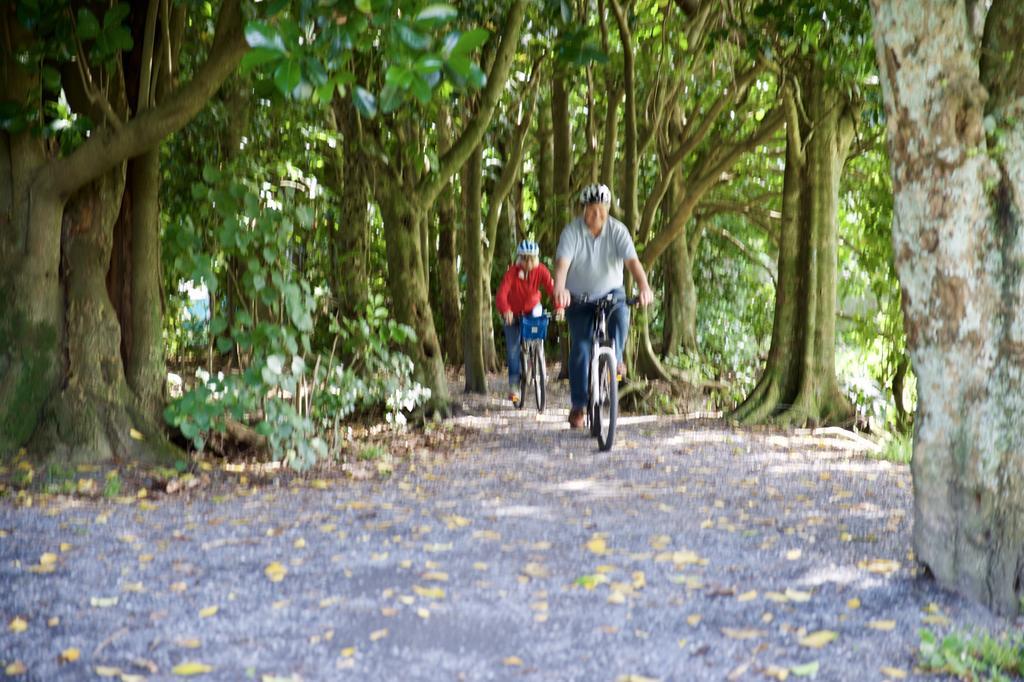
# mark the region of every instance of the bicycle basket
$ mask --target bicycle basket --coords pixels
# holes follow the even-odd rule
[[[545,340],[549,318],[545,315],[537,317],[523,316],[521,323],[521,335],[524,340]]]

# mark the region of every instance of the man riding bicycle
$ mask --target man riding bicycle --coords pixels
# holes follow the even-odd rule
[[[629,311],[626,305],[623,284],[623,264],[627,267],[639,287],[639,304],[647,307],[653,300],[653,294],[626,225],[608,215],[611,199],[610,189],[604,184],[591,184],[582,190],[579,201],[582,212],[563,228],[556,252],[554,282],[554,299],[557,307],[564,307],[570,333],[569,374],[571,401],[569,424],[572,429],[583,428],[588,397],[588,365],[593,350],[590,332],[594,317],[594,302],[610,293],[614,296],[615,304],[608,318],[608,327],[614,341],[619,374],[624,375],[623,352],[629,326]]]

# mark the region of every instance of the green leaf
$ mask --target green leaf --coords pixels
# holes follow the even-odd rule
[[[370,14],[372,11],[372,5],[371,0],[355,0],[354,4],[359,11],[365,14]]]
[[[241,61],[241,71],[243,74],[260,65],[278,60],[282,58],[284,53],[276,49],[264,47],[253,48],[246,52]]]
[[[352,91],[353,102],[360,114],[367,118],[374,118],[377,112],[377,102],[374,95],[361,86],[356,86]]]
[[[424,8],[416,15],[415,22],[420,23],[428,23],[434,26],[441,25],[455,19],[458,15],[458,10],[452,5],[439,3],[430,5]]]
[[[490,36],[490,32],[482,28],[476,28],[461,34],[452,49],[452,54],[467,55],[484,44]]]
[[[404,98],[404,92],[397,87],[391,84],[386,84],[381,92],[380,99],[380,105],[383,113],[389,113],[397,109],[401,104]]]
[[[443,62],[435,55],[422,55],[416,62],[413,67],[414,70],[422,74],[429,74],[439,71],[443,66]]]
[[[77,34],[80,40],[89,40],[94,39],[100,34],[100,26],[97,18],[92,12],[84,8],[78,9],[77,22]]]
[[[221,172],[215,167],[209,164],[203,166],[202,175],[204,182],[211,185],[219,182],[222,176]]]
[[[281,36],[276,30],[261,22],[248,22],[244,31],[246,42],[252,48],[260,48],[277,52],[281,54],[287,54],[287,49]]]
[[[402,41],[409,47],[417,51],[423,51],[428,49],[432,42],[431,37],[416,31],[404,23],[396,23],[395,28]]]
[[[414,76],[411,85],[411,91],[413,94],[421,103],[426,104],[432,99],[432,89],[430,85],[426,80],[419,76]]]
[[[274,76],[274,82],[279,92],[286,96],[292,96],[294,91],[301,81],[301,69],[299,63],[293,60],[288,60],[283,62],[275,69]]]
[[[120,26],[123,22],[130,12],[130,5],[121,3],[115,5],[106,12],[104,16],[103,27],[105,31],[113,27]]]
[[[60,74],[58,70],[50,66],[44,65],[41,71],[41,75],[44,86],[49,90],[55,92],[59,92],[61,84]]]
[[[469,68],[469,74],[467,79],[470,85],[476,88],[482,88],[486,85],[487,79],[486,75],[477,63],[471,61]]]
[[[385,76],[385,84],[404,90],[410,86],[413,75],[408,69],[397,65],[393,65],[387,68]]]

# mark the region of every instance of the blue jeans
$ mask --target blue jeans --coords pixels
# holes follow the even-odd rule
[[[587,406],[589,394],[588,380],[590,363],[592,352],[592,330],[594,322],[596,306],[592,303],[580,303],[569,306],[565,313],[570,333],[569,376],[572,409],[583,409]],[[607,318],[608,331],[614,341],[617,360],[622,362],[624,348],[628,332],[630,316],[629,308],[625,304],[625,294],[622,288],[613,291],[615,298],[615,303]]]
[[[507,357],[509,380],[509,385],[517,390],[520,383],[521,373],[521,351],[520,342],[521,330],[520,319],[516,317],[512,325],[504,325],[504,329],[507,348]]]

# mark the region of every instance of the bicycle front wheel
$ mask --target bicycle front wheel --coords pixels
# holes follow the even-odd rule
[[[616,428],[618,400],[617,391],[616,371],[614,356],[603,355],[599,360],[598,379],[599,392],[595,412],[598,416],[596,434],[600,451],[607,451],[611,449],[613,442]]]
[[[525,346],[521,348],[521,358],[519,394],[519,399],[516,405],[517,410],[524,407],[526,399],[526,393],[529,383],[529,374],[531,370],[530,355],[530,350]]]
[[[538,347],[533,350],[531,361],[534,386],[535,399],[538,412],[543,412],[545,405],[546,397],[544,352],[542,347]]]

